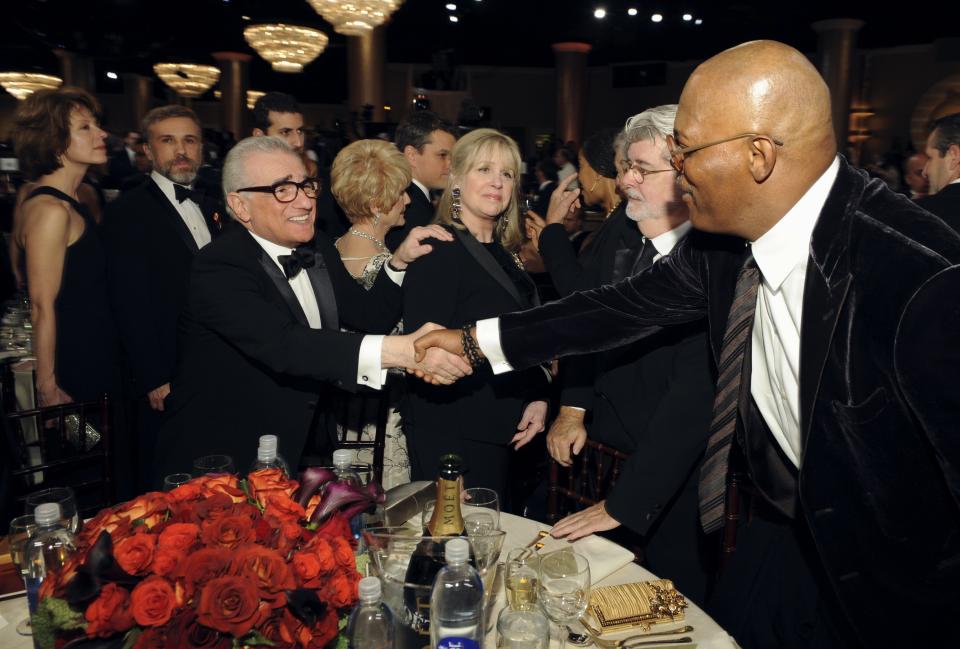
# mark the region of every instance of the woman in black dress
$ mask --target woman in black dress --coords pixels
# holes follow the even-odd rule
[[[523,239],[518,204],[520,156],[515,141],[493,129],[478,129],[462,137],[453,148],[449,182],[438,208],[437,220],[455,234],[454,242],[431,242],[435,250],[409,267],[404,283],[404,329],[410,332],[429,321],[453,328],[507,312],[529,308],[539,302],[534,284],[524,270],[517,254]],[[412,479],[435,479],[440,456],[454,451],[462,456],[468,465],[467,486],[497,489],[502,502],[509,499],[508,469],[511,443],[517,449],[543,430],[547,411],[547,374],[539,368],[494,376],[487,365],[448,388],[412,383],[404,420],[411,456]]]
[[[111,388],[114,371],[114,339],[106,292],[106,260],[95,224],[76,194],[89,166],[107,161],[106,135],[97,122],[99,107],[94,97],[79,89],[64,88],[53,91],[37,91],[22,103],[16,112],[14,137],[17,154],[24,174],[36,183],[23,203],[22,219],[14,236],[26,255],[26,280],[32,307],[33,347],[36,358],[36,382],[39,406],[96,399]]]

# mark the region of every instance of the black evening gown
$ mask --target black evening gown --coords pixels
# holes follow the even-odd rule
[[[60,388],[77,401],[93,400],[115,389],[116,334],[107,299],[106,268],[106,257],[97,226],[86,207],[61,191],[48,186],[41,186],[31,191],[27,200],[39,195],[49,195],[69,203],[84,219],[85,229],[78,240],[67,247],[60,289],[55,302],[56,332],[55,374]]]

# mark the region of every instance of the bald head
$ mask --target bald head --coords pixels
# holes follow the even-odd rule
[[[752,132],[765,137],[745,137],[694,152],[685,160],[681,186],[691,204],[694,224],[702,229],[737,234],[754,240],[781,218],[830,164],[836,153],[829,90],[817,70],[800,51],[776,41],[754,41],[726,50],[698,66],[683,89],[676,120],[677,144],[684,148]],[[728,191],[733,191],[728,200],[705,200]]]

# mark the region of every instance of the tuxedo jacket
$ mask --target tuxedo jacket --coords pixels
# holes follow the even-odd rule
[[[956,231],[960,233],[960,182],[946,185],[936,194],[926,196],[917,200],[916,204],[938,216]]]
[[[433,205],[416,184],[411,183],[406,191],[411,201],[406,207],[404,215],[404,226],[393,228],[387,235],[385,241],[391,251],[395,250],[404,240],[412,228],[432,224],[436,215]]]
[[[882,620],[901,620],[904,610],[923,610],[926,619],[955,619],[960,611],[960,406],[957,387],[960,383],[960,237],[943,222],[841,160],[840,170],[813,231],[803,298],[799,382],[803,460],[792,495],[777,483],[775,469],[763,465],[777,450],[769,436],[758,445],[750,425],[741,428],[750,474],[761,493],[776,507],[787,510],[793,495],[796,514],[808,527],[825,573],[850,623],[866,646],[919,644],[942,637],[937,625],[882,624]],[[554,356],[588,352],[619,346],[665,326],[707,317],[714,359],[719,355],[737,276],[747,254],[742,240],[708,241],[692,232],[664,261],[617,285],[574,295],[536,310],[501,317],[501,342],[510,363],[521,368]],[[759,420],[749,399],[741,399],[741,421]]]
[[[279,267],[245,229],[237,226],[203,249],[196,257],[189,283],[187,301],[180,321],[178,361],[170,395],[165,403],[167,418],[162,428],[158,448],[159,475],[189,469],[191,460],[201,455],[227,453],[234,458],[237,470],[244,471],[254,459],[259,435],[270,433],[279,437],[279,451],[294,470],[307,443],[309,452],[328,456],[336,437],[330,412],[333,388],[356,390],[358,357],[362,334],[340,332],[340,326],[369,333],[388,333],[400,317],[401,295],[399,287],[382,272],[368,294],[348,273],[329,238],[319,238],[316,264],[307,270],[321,315],[322,329],[310,329],[304,312]]]
[[[549,181],[542,189],[538,188],[536,194],[536,198],[532,207],[532,208],[540,217],[545,218],[548,210],[550,198],[552,194],[557,187],[557,183],[553,181]]]
[[[177,354],[177,320],[185,301],[191,264],[199,249],[181,216],[156,183],[148,177],[141,185],[124,194],[107,206],[105,214],[104,239],[108,261],[108,278],[110,295],[126,359],[134,384],[134,394],[140,396],[170,381],[173,376]],[[226,215],[217,190],[206,191],[200,208],[213,240],[219,235]]]

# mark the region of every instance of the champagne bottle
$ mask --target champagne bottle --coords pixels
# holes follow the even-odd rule
[[[465,527],[460,508],[460,479],[463,473],[463,464],[461,458],[453,453],[441,457],[438,477],[436,483],[436,499],[434,511],[423,532],[425,538],[421,540],[411,557],[405,577],[404,598],[405,611],[403,616],[402,632],[397,635],[398,649],[430,649],[430,595],[436,575],[444,566],[443,541],[434,541],[434,537],[465,536]]]

